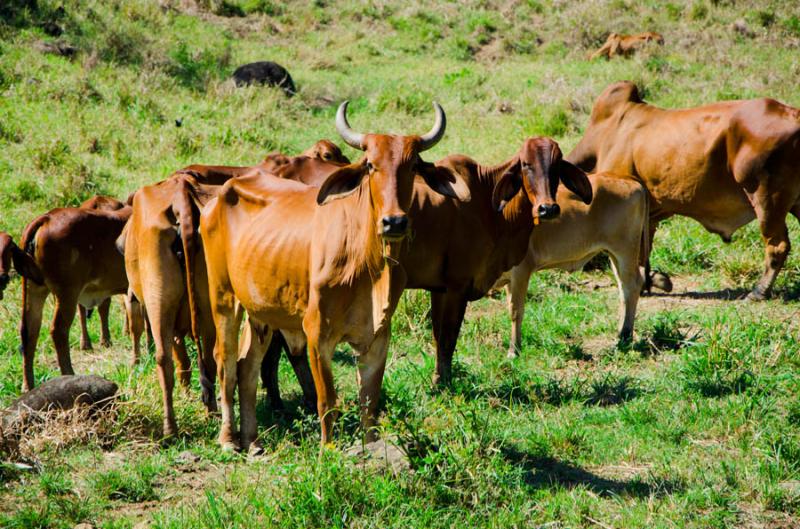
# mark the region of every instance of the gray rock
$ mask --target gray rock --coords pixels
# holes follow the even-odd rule
[[[32,413],[46,411],[53,409],[70,409],[77,404],[93,406],[105,406],[113,400],[118,390],[117,384],[101,377],[93,375],[71,375],[57,377],[46,382],[34,389],[24,394],[10,405],[2,414],[2,428],[3,432],[20,427]]]
[[[393,438],[388,439],[380,439],[364,445],[358,444],[353,446],[346,451],[348,455],[359,458],[360,460],[385,467],[390,470],[395,474],[410,470],[410,463],[407,456],[397,445],[397,439]]]

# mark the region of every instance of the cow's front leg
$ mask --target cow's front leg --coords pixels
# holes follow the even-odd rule
[[[382,382],[385,369],[390,332],[387,327],[377,335],[370,346],[361,350],[355,349],[360,353],[358,357],[358,374],[359,396],[362,427],[364,431],[365,442],[369,443],[377,439],[378,435],[376,427],[378,406],[381,393]]]
[[[449,385],[452,378],[452,360],[467,304],[466,295],[461,291],[448,291],[444,293],[431,293],[432,305],[433,331],[437,349],[436,365],[432,383],[438,386]]]
[[[238,371],[237,375],[240,406],[240,420],[241,424],[240,441],[242,450],[249,450],[253,447],[260,450],[260,446],[256,444],[257,432],[256,406],[258,382],[261,364],[273,334],[270,329],[262,326],[248,318],[248,322],[250,339],[247,350],[241,355],[237,367]]]
[[[765,269],[763,275],[747,297],[748,300],[758,301],[766,299],[770,295],[772,287],[778,274],[782,268],[790,251],[790,244],[786,222],[786,216],[790,209],[770,199],[766,193],[757,192],[752,199],[758,220],[761,233],[766,246],[765,251]]]
[[[307,344],[311,371],[317,395],[317,409],[321,424],[321,446],[325,446],[332,441],[332,430],[338,411],[336,407],[337,403],[337,398],[331,366],[332,355],[336,342],[323,333],[321,318],[317,304],[310,302],[303,323],[303,328],[307,338]]]
[[[238,322],[232,307],[228,306],[216,306],[214,310],[214,317],[217,334],[214,353],[221,393],[221,425],[218,439],[223,450],[235,450],[239,448],[238,438],[234,424],[234,399],[238,376],[237,369],[238,345]]]

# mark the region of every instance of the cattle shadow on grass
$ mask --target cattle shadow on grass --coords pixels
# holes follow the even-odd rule
[[[462,366],[456,371],[458,364],[454,362],[454,375],[453,383],[446,391],[454,395],[459,395],[471,400],[479,400],[494,401],[508,405],[520,405],[547,404],[560,407],[577,401],[585,406],[595,406],[604,407],[618,405],[645,395],[648,391],[641,381],[633,377],[609,373],[591,378],[578,376],[560,378],[551,376],[534,379],[518,379],[512,376],[506,378],[493,385],[488,385],[475,375]]]
[[[696,291],[676,292],[668,293],[655,291],[650,293],[649,297],[657,298],[659,297],[666,298],[702,300],[719,300],[726,301],[743,299],[750,291],[750,289],[742,288],[725,288],[717,290],[700,292]]]
[[[664,496],[681,490],[685,487],[679,482],[661,478],[647,479],[637,475],[629,479],[616,479],[605,477],[568,462],[551,456],[525,452],[513,447],[502,447],[501,455],[511,464],[521,469],[524,473],[523,477],[525,485],[534,490],[561,487],[568,489],[584,488],[601,497],[626,496],[641,498],[656,496]]]

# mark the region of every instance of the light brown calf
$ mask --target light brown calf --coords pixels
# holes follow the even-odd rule
[[[620,299],[620,313],[618,335],[620,342],[632,340],[637,304],[644,278],[639,266],[648,259],[648,203],[647,192],[641,184],[632,179],[604,173],[590,175],[593,193],[592,203],[588,205],[567,189],[560,189],[557,198],[562,213],[558,218],[540,225],[532,231],[528,251],[524,260],[503,276],[496,286],[507,285],[509,308],[511,313],[512,327],[508,356],[516,357],[521,350],[521,330],[529,281],[532,273],[541,269],[555,268],[571,271],[579,270],[594,256],[602,252],[608,253],[618,286]]]
[[[654,32],[646,32],[634,35],[623,35],[615,33],[611,33],[602,47],[592,54],[588,60],[593,60],[603,56],[609,59],[617,55],[628,56],[648,43],[655,42],[660,45],[664,45],[664,39],[662,35]]]

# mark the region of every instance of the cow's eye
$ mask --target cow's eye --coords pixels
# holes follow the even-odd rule
[[[372,171],[373,173],[374,168],[373,164],[371,162],[367,162],[366,165],[367,171],[371,173]]]

